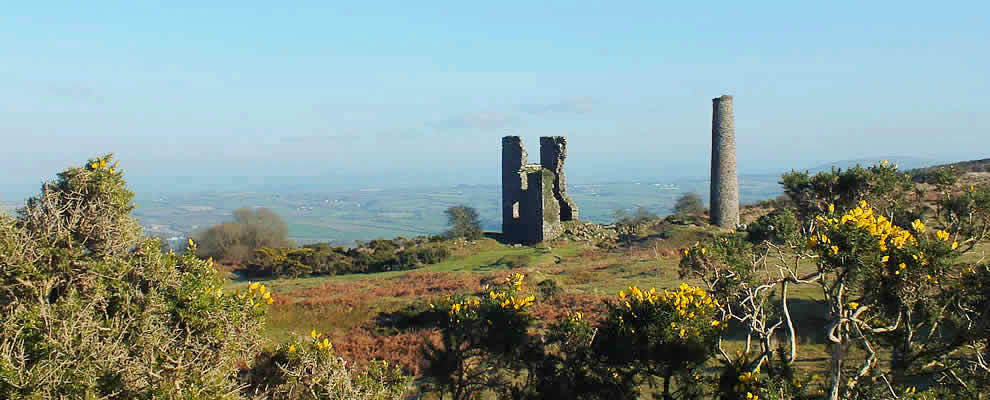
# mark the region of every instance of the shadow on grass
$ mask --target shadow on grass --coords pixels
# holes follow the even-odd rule
[[[801,298],[788,298],[788,306],[794,327],[798,345],[817,344],[827,344],[827,338],[825,331],[828,323],[824,317],[826,308],[824,301]],[[728,330],[724,339],[746,341],[746,330],[735,321],[729,323]],[[788,332],[786,327],[782,326],[776,330],[776,340],[785,342]]]

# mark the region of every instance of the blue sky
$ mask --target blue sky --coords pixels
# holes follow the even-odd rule
[[[580,179],[632,169],[642,176],[706,175],[710,145],[711,97],[735,95],[738,158],[741,172],[812,166],[834,160],[900,155],[949,160],[990,157],[990,96],[990,6],[985,2],[776,2],[433,2],[223,2],[92,2],[7,2],[0,13],[0,153],[7,163],[0,184],[33,184],[64,167],[101,152],[114,151],[131,179],[156,176],[318,176],[321,182],[388,175],[406,183],[430,180],[497,183],[500,136],[521,135],[534,156],[540,135],[564,135],[569,137],[569,165]]]

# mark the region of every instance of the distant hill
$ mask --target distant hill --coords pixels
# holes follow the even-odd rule
[[[808,169],[809,173],[830,171],[833,167],[837,168],[846,169],[859,165],[863,167],[871,166],[879,163],[883,160],[887,160],[889,163],[896,164],[900,171],[904,171],[929,167],[944,161],[909,156],[890,156],[888,157],[879,157],[867,159],[860,159],[842,160],[819,165]]]
[[[922,175],[935,169],[953,166],[963,172],[990,172],[990,158],[986,159],[964,161],[946,164],[934,165],[914,169],[905,171],[914,175]]]

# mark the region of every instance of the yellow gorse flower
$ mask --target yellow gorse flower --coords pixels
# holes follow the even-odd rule
[[[936,236],[939,240],[946,241],[950,238],[950,234],[947,232],[943,230],[939,230],[936,232]]]
[[[856,208],[850,210],[836,222],[840,225],[849,224],[864,230],[877,239],[881,251],[887,251],[890,245],[901,250],[905,245],[916,243],[916,239],[910,232],[895,225],[884,216],[877,216],[874,211],[865,201],[861,201]],[[924,225],[920,220],[916,220],[912,225],[918,232],[924,232]],[[824,234],[819,234],[815,240],[822,243],[829,243],[828,237]],[[834,220],[826,220],[826,222],[834,226]],[[809,237],[809,245],[813,242]]]
[[[635,310],[644,305],[651,307],[657,305],[665,305],[671,307],[678,319],[670,322],[670,326],[680,337],[695,336],[700,336],[699,327],[707,326],[714,327],[721,326],[723,321],[714,320],[700,324],[688,323],[693,320],[712,318],[712,315],[718,306],[718,301],[708,296],[705,290],[682,283],[676,291],[666,290],[659,292],[654,288],[647,290],[641,289],[637,286],[631,286],[618,294],[619,304],[630,310]],[[679,327],[680,321],[686,321]],[[631,316],[637,317],[634,311]]]

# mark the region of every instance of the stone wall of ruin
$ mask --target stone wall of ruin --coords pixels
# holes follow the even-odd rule
[[[577,208],[573,201],[566,195],[566,179],[563,173],[564,161],[566,157],[566,139],[562,137],[541,137],[541,164],[527,164],[527,155],[521,139],[517,136],[507,136],[502,138],[502,215],[503,237],[506,241],[516,243],[536,243],[557,238],[564,231],[560,221],[577,220]]]

